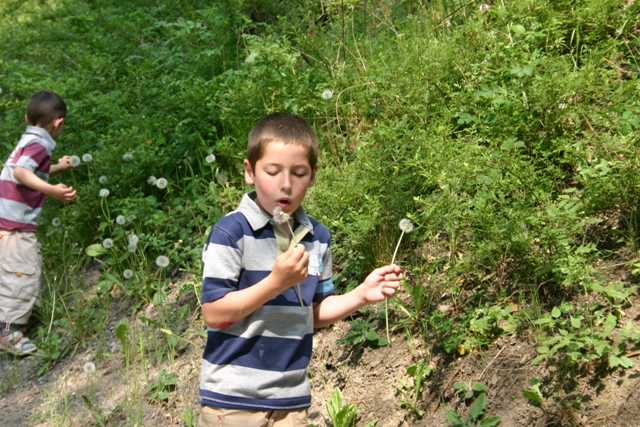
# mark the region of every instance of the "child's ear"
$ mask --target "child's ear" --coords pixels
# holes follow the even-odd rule
[[[313,169],[311,173],[311,178],[310,182],[309,187],[313,186],[315,183],[316,176],[319,165],[316,164],[316,165]]]
[[[57,130],[57,129],[61,128],[64,123],[65,118],[58,118],[54,120],[53,124],[53,128]]]
[[[247,184],[252,185],[254,184],[254,173],[250,163],[246,158],[243,163],[244,164],[245,174],[245,180]]]

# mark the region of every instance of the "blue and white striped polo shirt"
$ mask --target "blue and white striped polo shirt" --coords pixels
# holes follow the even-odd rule
[[[301,206],[294,214],[296,225],[295,234],[299,235],[302,227],[307,229],[301,241],[310,255],[308,278],[300,284],[304,308],[300,304],[297,285],[288,289],[251,314],[236,323],[216,329],[208,329],[208,337],[201,368],[200,404],[219,407],[258,410],[289,410],[307,408],[311,402],[309,382],[306,371],[312,351],[313,323],[312,303],[321,301],[334,293],[332,278],[332,262],[329,231],[324,225],[306,215]],[[218,221],[212,229],[203,251],[204,270],[201,302],[206,303],[222,298],[229,292],[250,287],[270,274],[277,256],[288,248],[282,245],[282,234],[271,222],[271,217],[261,210],[253,200],[255,191],[244,196],[238,209]]]

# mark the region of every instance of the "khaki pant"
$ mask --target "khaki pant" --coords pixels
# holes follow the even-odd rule
[[[40,280],[42,261],[39,245],[34,232],[4,231],[0,229],[0,323],[26,324],[36,303],[40,289]]]
[[[219,408],[207,406],[203,406],[198,423],[198,427],[307,427],[307,409],[291,411],[259,411]]]

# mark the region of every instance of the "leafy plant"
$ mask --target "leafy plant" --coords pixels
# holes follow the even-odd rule
[[[406,371],[411,379],[411,383],[408,383],[402,379],[395,380],[401,385],[395,389],[402,397],[398,401],[398,405],[401,407],[408,407],[412,412],[416,413],[420,417],[424,415],[424,410],[419,407],[419,403],[422,397],[422,394],[424,390],[424,382],[431,374],[434,369],[430,366],[425,367],[425,359],[421,359],[418,363],[414,363],[409,366]]]
[[[495,416],[485,418],[484,414],[487,404],[487,399],[486,395],[483,391],[477,397],[467,417],[465,418],[455,410],[447,410],[446,415],[447,421],[450,422],[452,427],[490,427],[498,425],[501,421],[501,417]]]
[[[337,340],[337,344],[343,345],[348,344],[354,347],[357,353],[361,353],[366,348],[376,348],[387,345],[388,341],[377,333],[374,320],[370,316],[367,320],[359,319],[355,319],[350,324],[350,329],[346,332],[345,336]]]
[[[177,382],[177,373],[169,373],[163,368],[158,374],[156,380],[150,383],[145,387],[145,391],[149,393],[148,399],[152,402],[163,402],[167,401],[170,392],[175,390]]]
[[[356,404],[352,404],[344,402],[342,392],[337,386],[326,404],[326,408],[329,416],[334,427],[354,427],[357,420],[357,416],[360,411]]]

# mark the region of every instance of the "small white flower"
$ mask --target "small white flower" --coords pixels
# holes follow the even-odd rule
[[[129,279],[133,277],[133,271],[129,269],[127,269],[123,271],[123,276],[125,279]]]
[[[128,236],[128,240],[129,244],[133,244],[135,245],[138,243],[139,239],[139,238],[135,233],[134,235],[133,233]]]
[[[109,190],[105,188],[104,188],[100,190],[99,195],[100,197],[105,198],[109,195]]]
[[[61,221],[59,217],[58,219],[57,217],[52,220],[52,225],[55,227],[59,227],[61,225]]]
[[[133,159],[133,155],[130,153],[125,153],[122,158],[123,158],[123,160],[127,161],[131,161]]]
[[[95,372],[96,368],[95,364],[92,362],[87,362],[83,365],[83,369],[84,373],[89,374]]]
[[[129,243],[127,247],[127,251],[131,253],[135,253],[137,249],[137,244]]]
[[[168,266],[169,264],[169,258],[163,255],[161,255],[156,258],[156,263],[159,267],[164,268]]]
[[[273,211],[273,221],[277,224],[281,225],[287,223],[290,219],[291,218],[289,214],[283,211],[281,207],[280,206],[276,206]]]
[[[109,238],[105,238],[102,243],[103,247],[106,249],[110,249],[113,245],[113,240]]]
[[[168,183],[168,181],[164,178],[158,178],[156,182],[156,186],[160,189],[164,189],[167,187]]]
[[[409,219],[405,218],[400,221],[399,226],[402,231],[406,233],[408,233],[412,231],[414,227],[412,222]]]
[[[73,155],[70,157],[69,164],[73,167],[77,167],[80,163],[81,162],[79,157],[75,155]]]
[[[211,163],[215,161],[216,160],[216,156],[213,154],[208,154],[205,159],[207,163]]]
[[[147,180],[150,185],[155,185],[157,181],[156,177],[154,176],[149,176],[148,180]]]
[[[120,225],[124,225],[126,223],[126,219],[125,216],[121,215],[118,215],[116,218],[116,223]]]
[[[106,184],[108,180],[108,178],[107,177],[103,175],[104,176],[100,176],[98,180],[100,184]]]
[[[333,95],[333,91],[331,90],[324,90],[321,95],[323,99],[327,100],[331,99]]]
[[[93,159],[91,154],[87,153],[82,156],[82,161],[86,162],[87,163],[92,161]]]

